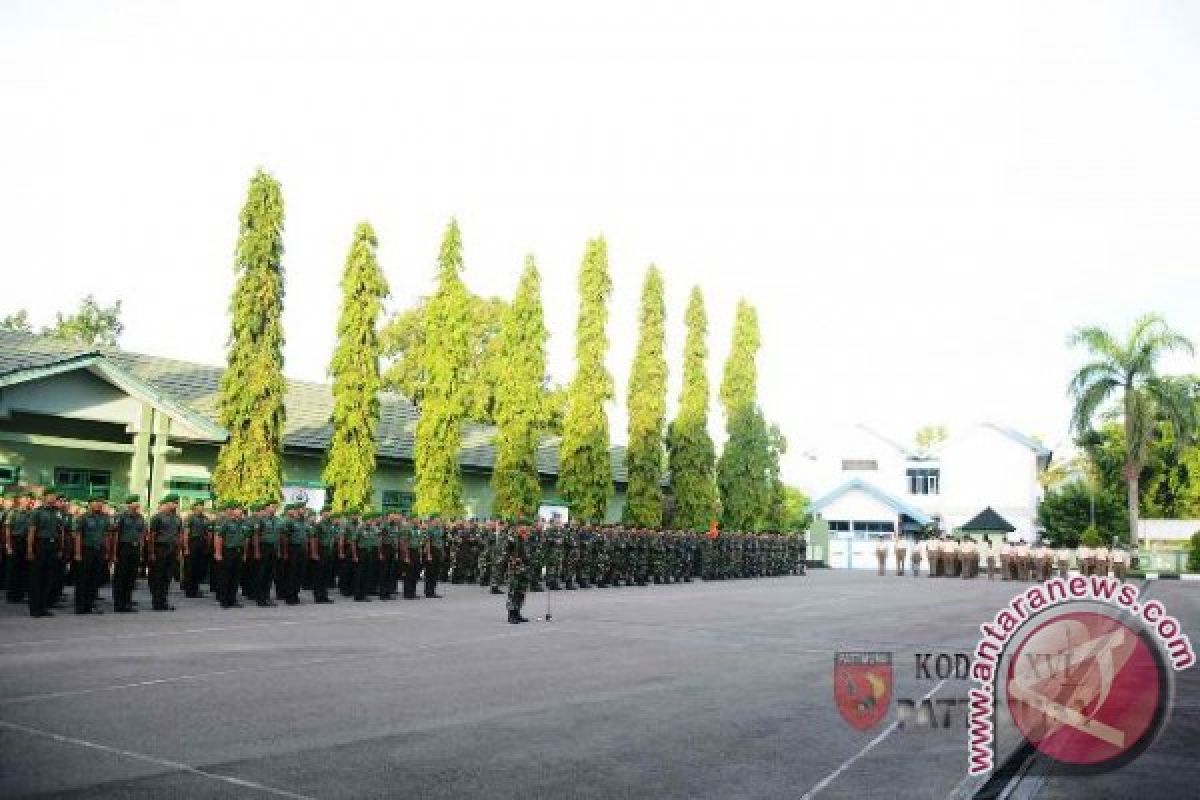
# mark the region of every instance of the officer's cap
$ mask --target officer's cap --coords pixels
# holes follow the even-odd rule
[[[161,503],[178,503],[180,499],[179,495],[175,493],[170,493],[163,496]]]

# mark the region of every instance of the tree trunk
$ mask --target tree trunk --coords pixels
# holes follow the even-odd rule
[[[1123,397],[1126,456],[1124,470],[1127,483],[1127,503],[1130,531],[1130,546],[1135,556],[1138,545],[1139,490],[1139,481],[1141,466],[1138,462],[1138,454],[1142,452],[1141,443],[1136,425],[1136,417],[1137,409],[1134,400],[1134,390],[1131,381],[1127,381]]]
[[[1130,531],[1130,545],[1132,550],[1137,551],[1138,543],[1139,495],[1139,472],[1134,466],[1126,465],[1127,481],[1127,501]]]

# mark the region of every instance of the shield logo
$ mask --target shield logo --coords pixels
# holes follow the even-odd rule
[[[834,698],[839,712],[845,721],[857,730],[866,731],[876,726],[887,717],[892,701],[893,677],[892,652],[839,652],[835,654],[834,673]]]

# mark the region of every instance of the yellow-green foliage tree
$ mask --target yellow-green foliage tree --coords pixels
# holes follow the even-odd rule
[[[606,405],[614,396],[613,380],[606,367],[608,302],[612,291],[605,240],[600,237],[588,241],[579,274],[580,308],[576,331],[576,373],[569,387],[560,450],[559,490],[568,503],[572,518],[585,521],[603,520],[613,490]]]
[[[708,429],[709,383],[706,369],[707,349],[707,319],[702,292],[699,287],[693,287],[685,315],[686,333],[684,348],[683,380],[678,413],[669,428],[667,439],[669,476],[674,503],[673,526],[681,529],[706,530],[717,515],[717,490],[715,480],[715,448]]]
[[[757,403],[757,375],[755,359],[761,343],[756,312],[750,304],[741,299],[737,307],[732,348],[726,363],[720,394],[726,417],[727,440],[717,465],[717,479],[721,499],[723,528],[752,531],[761,529],[765,525],[771,506],[771,439],[766,422]]]
[[[627,488],[624,516],[627,523],[636,527],[657,528],[662,524],[663,506],[662,482],[664,459],[663,445],[666,409],[667,364],[665,356],[665,320],[666,314],[662,274],[652,264],[647,271],[642,291],[639,319],[639,337],[627,395],[628,421],[628,445],[626,454]]]
[[[227,369],[221,379],[217,404],[220,423],[228,430],[229,437],[220,450],[213,476],[214,492],[222,499],[246,502],[280,498],[282,489],[282,438],[285,425],[282,310],[284,294],[283,247],[284,207],[280,183],[260,169],[250,182],[246,201],[240,215],[240,228],[235,259],[236,285],[230,302],[231,332],[228,344]]]
[[[416,498],[414,510],[419,514],[437,514],[447,517],[457,517],[462,511],[461,475],[459,462],[463,423],[466,418],[468,397],[466,378],[470,357],[470,317],[469,294],[462,280],[463,262],[460,230],[456,221],[452,219],[445,232],[438,260],[438,285],[427,306],[425,318],[424,397],[415,435],[414,460]]]
[[[342,301],[337,330],[338,341],[330,364],[329,373],[333,380],[332,436],[323,478],[333,492],[332,504],[335,511],[367,509],[371,505],[372,481],[376,466],[376,433],[379,416],[379,392],[382,387],[380,372],[380,349],[377,325],[389,287],[376,258],[377,238],[371,226],[364,221],[357,226],[345,265],[341,283]]]
[[[532,256],[528,256],[514,299],[505,317],[499,339],[499,349],[504,369],[500,374],[496,391],[495,414],[497,424],[495,465],[492,478],[494,516],[508,518],[528,518],[536,514],[541,501],[541,489],[536,460],[538,444],[546,424],[547,410],[545,403],[546,343],[548,339],[540,293],[540,276]]]

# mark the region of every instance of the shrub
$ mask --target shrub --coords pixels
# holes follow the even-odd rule
[[[1187,570],[1190,572],[1200,572],[1200,531],[1196,531],[1191,538],[1187,562]]]

